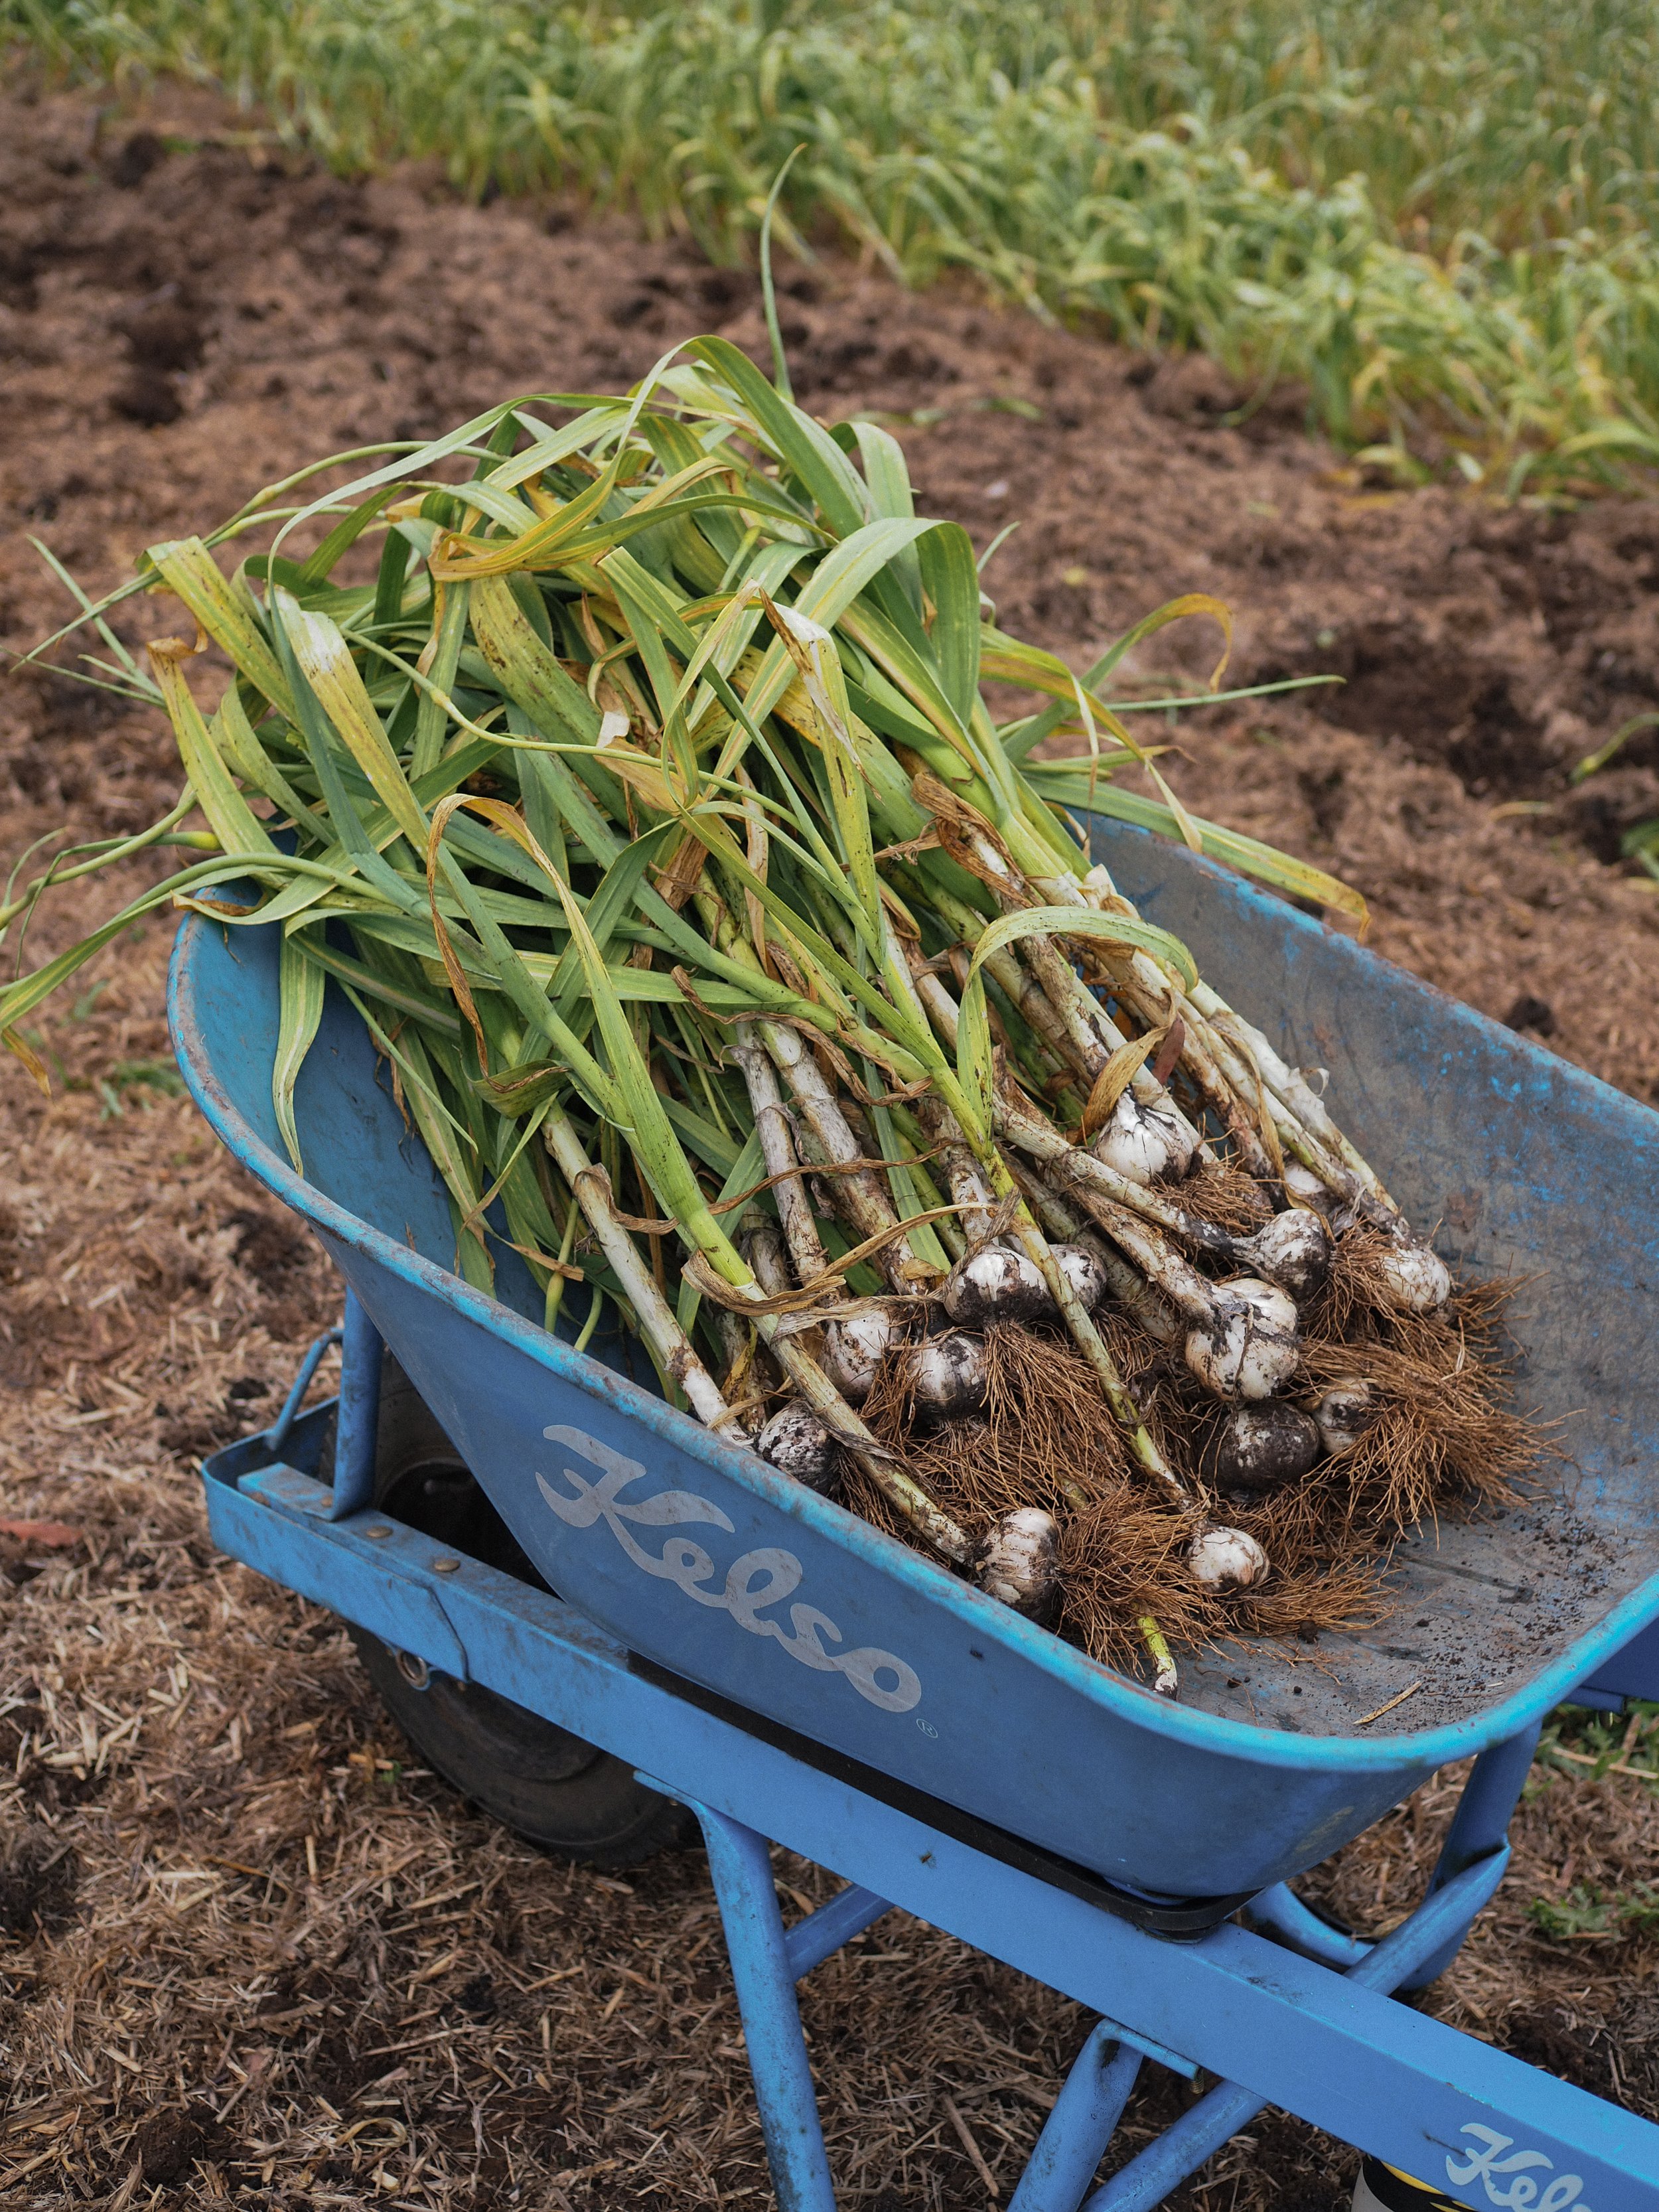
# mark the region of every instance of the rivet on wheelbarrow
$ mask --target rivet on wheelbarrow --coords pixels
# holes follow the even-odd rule
[[[363,1533],[368,1537],[378,1540],[390,1538],[393,1533],[391,1525],[381,1523],[369,1526]]]
[[[459,1559],[453,1557],[441,1557],[431,1561],[432,1571],[447,1575],[457,1571],[460,1565]]]
[[[424,1659],[402,1650],[395,1654],[397,1666],[400,1674],[416,1690],[425,1690],[430,1682],[430,1668]]]

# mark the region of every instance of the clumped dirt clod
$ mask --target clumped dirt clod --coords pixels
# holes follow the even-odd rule
[[[546,2203],[583,2212],[766,2202],[767,2182],[705,1866],[676,1852],[616,1881],[538,1858],[420,1772],[369,1695],[337,1624],[213,1554],[193,1455],[270,1418],[309,1337],[333,1320],[338,1289],[320,1255],[216,1152],[187,1102],[116,1070],[165,1065],[163,922],[117,946],[51,1037],[66,1078],[48,1103],[10,1061],[0,1069],[0,1388],[6,1395],[0,1510],[85,1531],[82,1547],[0,1547],[0,1856],[48,1886],[0,1938],[0,2033],[11,2090],[0,2191],[23,2206],[209,2200],[247,2190],[279,2211],[379,2196],[451,2212]],[[1659,738],[1634,738],[1613,770],[1574,790],[1569,766],[1648,705],[1659,679],[1659,501],[1500,511],[1471,493],[1395,494],[1299,434],[1294,405],[1227,429],[1212,386],[944,291],[918,300],[835,264],[781,271],[798,387],[808,405],[879,410],[907,444],[925,509],[959,517],[981,546],[1020,514],[984,579],[1013,626],[1084,661],[1093,647],[1179,590],[1213,591],[1240,615],[1237,679],[1338,667],[1348,690],[1208,712],[1163,765],[1189,804],[1343,873],[1371,899],[1378,947],[1500,1018],[1525,994],[1553,1010],[1553,1048],[1649,1100],[1659,1081],[1656,903],[1618,856],[1623,831],[1659,811]],[[642,372],[673,337],[715,324],[763,353],[755,281],[558,208],[459,205],[423,172],[356,185],[214,137],[248,121],[171,91],[165,112],[103,119],[90,96],[0,97],[1,641],[19,652],[70,613],[29,533],[97,588],[128,575],[143,532],[196,530],[311,451],[434,430],[511,390],[604,388]],[[896,1914],[802,1985],[839,2184],[862,2212],[977,2212],[986,2197],[944,2106],[955,2104],[1006,2195],[1090,2022],[1079,2008]],[[1425,2008],[1638,2111],[1659,2116],[1659,2001],[1650,1937],[1548,1938],[1528,1905],[1649,1878],[1654,1794],[1638,1776],[1540,1766],[1503,1891]],[[84,835],[133,831],[169,803],[178,773],[160,718],[33,671],[0,683],[0,848],[9,858],[72,811]],[[1300,1886],[1364,1933],[1383,1932],[1421,1895],[1462,1777],[1446,1775]],[[1268,2112],[1172,2202],[1255,2212],[1345,2203],[1356,2161],[1317,2131]],[[171,286],[202,315],[199,358],[160,370],[179,411],[146,426],[115,404],[136,365],[127,328]],[[1188,2086],[1150,2065],[1125,2120],[1125,2155],[1179,2114]],[[790,1916],[834,1883],[780,1854]],[[173,620],[142,598],[117,623],[130,645]],[[30,944],[52,949],[98,917],[65,906]],[[180,2179],[158,2167],[210,2115]],[[145,877],[100,888],[110,911]],[[489,1978],[492,2018],[465,2002]]]

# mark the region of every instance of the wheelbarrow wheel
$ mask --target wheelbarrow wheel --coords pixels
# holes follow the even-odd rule
[[[501,1823],[550,1853],[602,1868],[626,1868],[692,1838],[696,1824],[684,1808],[638,1781],[628,1764],[489,1689],[431,1670],[359,1627],[349,1626],[360,1657],[376,1691],[424,1765]],[[535,1587],[549,1588],[430,1416],[388,1357],[374,1503],[391,1516]]]

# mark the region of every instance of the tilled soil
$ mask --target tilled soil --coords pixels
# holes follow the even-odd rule
[[[167,927],[158,920],[125,937],[49,1024],[61,1080],[47,1103],[9,1060],[0,1077],[0,1378],[9,1394],[0,1510],[59,1528],[0,1538],[0,1747],[15,1771],[0,1804],[0,2022],[13,2100],[0,2192],[19,2204],[301,2203],[681,2209],[769,2193],[704,1866],[688,1850],[616,1880],[538,1859],[409,1765],[332,1621],[211,1553],[197,1494],[199,1456],[270,1418],[305,1341],[330,1319],[337,1293],[321,1256],[215,1147],[176,1087],[161,1016]],[[1293,396],[1225,424],[1243,395],[1202,362],[1154,365],[949,291],[911,298],[875,274],[832,260],[785,272],[785,326],[800,398],[825,416],[879,409],[907,444],[924,509],[959,517],[981,544],[1019,519],[986,572],[1005,625],[1082,660],[1149,609],[1182,591],[1221,597],[1238,623],[1230,681],[1333,671],[1346,688],[1208,711],[1184,726],[1170,775],[1190,805],[1342,873],[1370,900],[1377,948],[1644,1099],[1659,1097],[1656,899],[1619,841],[1659,810],[1659,738],[1650,729],[1576,792],[1571,765],[1659,698],[1659,501],[1503,509],[1470,493],[1381,489],[1302,432]],[[0,644],[19,651],[66,617],[70,602],[26,541],[33,532],[92,590],[118,582],[146,541],[209,526],[257,488],[328,449],[433,433],[512,391],[619,388],[677,338],[715,327],[759,349],[755,282],[557,204],[461,205],[421,171],[361,185],[281,162],[242,119],[180,94],[143,118],[19,86],[0,100]],[[1088,2022],[1077,2008],[896,1916],[812,1978],[805,2002],[843,2200],[886,2212],[982,2204],[964,2127],[1006,2194]],[[1644,1880],[1652,1869],[1652,1790],[1632,1775],[1581,1779],[1557,1765],[1535,1776],[1504,1892],[1428,2008],[1508,2051],[1659,2114],[1659,2010],[1650,1938],[1544,1936],[1528,1905]],[[108,836],[151,818],[179,781],[160,720],[33,668],[0,685],[0,854],[61,825]],[[1266,2115],[1188,2193],[1231,2208],[1335,2206],[1352,2179],[1352,2156],[1297,2122]],[[1397,1921],[1419,1893],[1452,1798],[1448,1778],[1381,1824],[1310,1886],[1368,1933]],[[1194,622],[1141,653],[1141,696],[1209,666],[1216,633]],[[30,951],[63,942],[139,887],[137,872],[46,915]],[[1129,2114],[1131,2144],[1179,2110],[1186,2087],[1153,2066]],[[176,608],[137,599],[115,625],[129,644],[177,625]],[[823,1893],[814,1870],[781,1862],[790,1899]]]

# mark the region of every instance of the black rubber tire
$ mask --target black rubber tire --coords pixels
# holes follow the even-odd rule
[[[550,1853],[604,1869],[627,1868],[693,1838],[696,1821],[684,1808],[637,1781],[628,1764],[477,1683],[465,1684],[410,1662],[370,1632],[349,1624],[360,1658],[377,1692],[422,1764],[502,1825]],[[388,1355],[374,1502],[391,1516],[535,1587],[548,1587],[424,1407]]]

